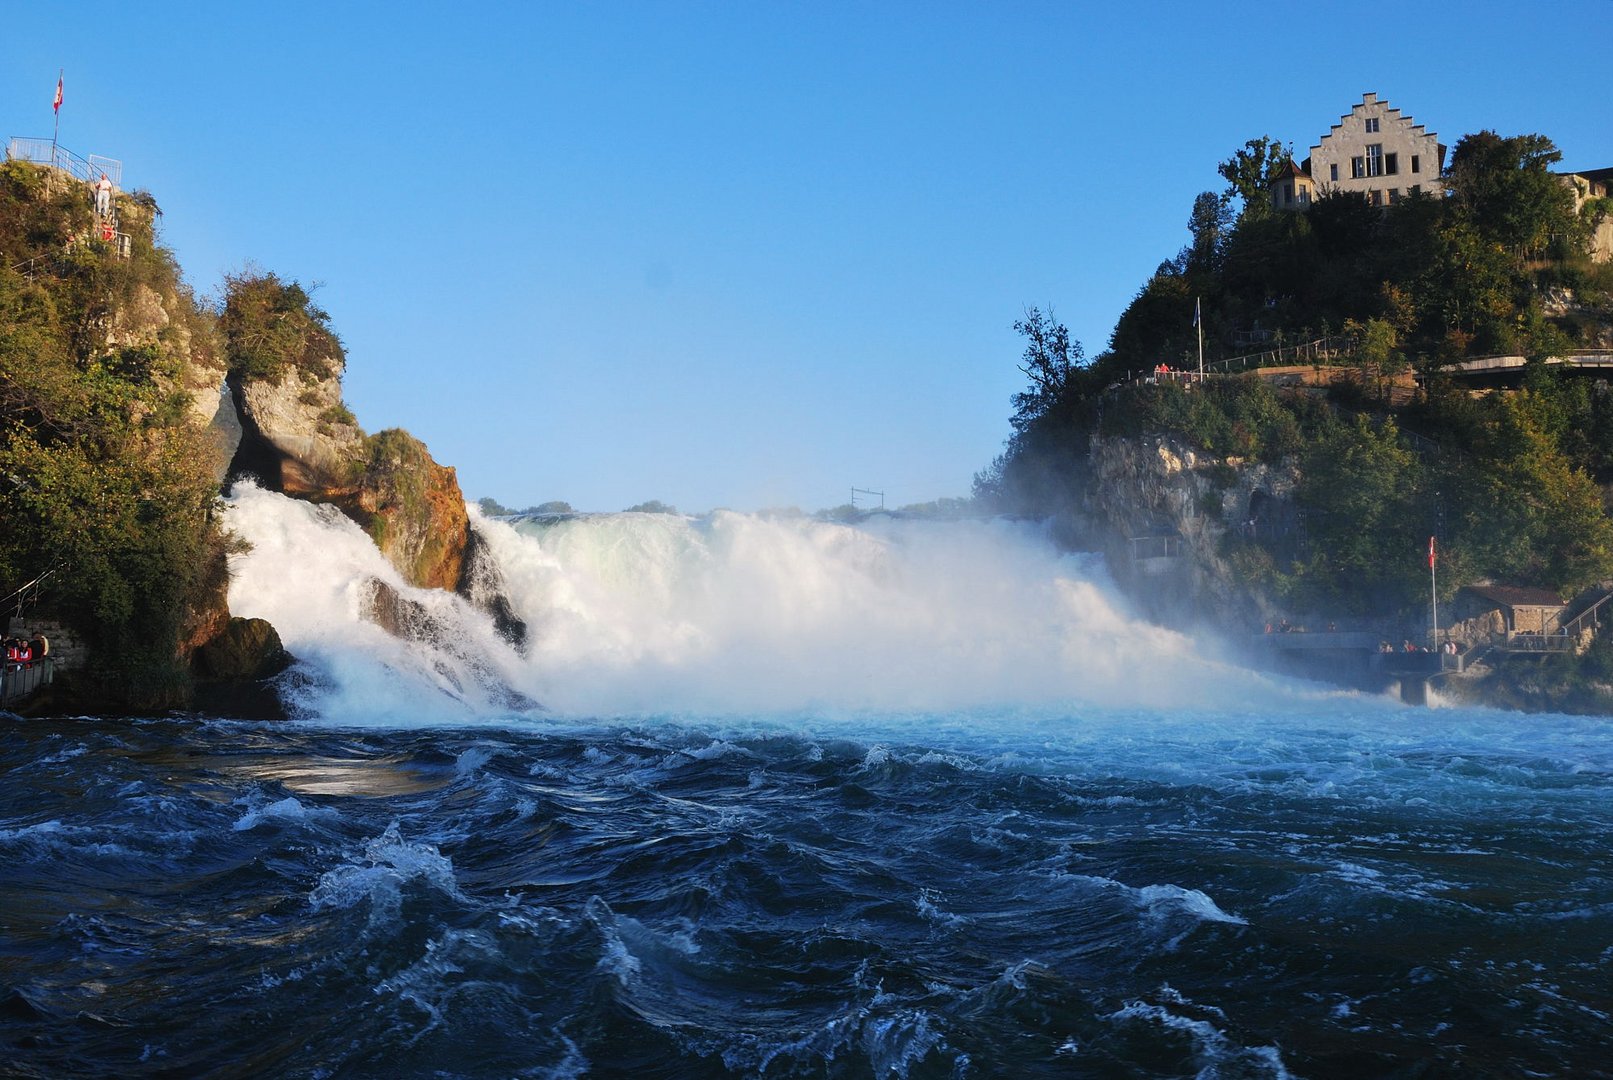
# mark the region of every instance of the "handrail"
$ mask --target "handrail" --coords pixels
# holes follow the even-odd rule
[[[1601,608],[1613,599],[1612,590],[1574,618],[1559,626],[1560,632],[1576,638],[1586,629],[1586,620],[1592,620],[1592,625],[1599,628],[1601,619],[1598,614]]]
[[[1330,335],[1309,341],[1273,349],[1268,349],[1211,362],[1204,364],[1204,376],[1233,374],[1233,366],[1237,365],[1238,373],[1270,367],[1291,366],[1295,363],[1308,360],[1314,365],[1339,359],[1354,352],[1360,343],[1353,337]],[[1190,384],[1199,378],[1199,372],[1193,369],[1169,369],[1164,373],[1166,378]],[[1157,368],[1130,374],[1115,386],[1134,382],[1155,380]]]
[[[49,577],[57,572],[62,567],[58,566],[47,570],[0,600],[0,609],[5,609],[15,598],[17,602],[16,613],[20,618],[25,604],[37,599],[40,585]]]
[[[1346,336],[1328,335],[1307,342],[1254,352],[1213,362],[1205,365],[1206,374],[1218,368],[1223,373],[1230,373],[1233,364],[1239,365],[1239,371],[1250,370],[1249,360],[1261,361],[1252,366],[1256,369],[1265,367],[1286,366],[1283,360],[1298,361],[1305,359],[1308,351],[1310,360],[1314,363],[1322,359],[1337,359],[1341,353],[1353,353],[1359,344],[1357,338]],[[1265,357],[1271,357],[1271,362],[1265,362]]]
[[[1502,646],[1505,651],[1514,652],[1546,653],[1555,652],[1571,652],[1574,648],[1574,639],[1566,633],[1513,632],[1507,635]]]
[[[35,265],[46,261],[50,257],[43,255],[35,255],[9,267],[11,271],[23,274],[31,283],[34,279],[35,273]]]
[[[93,154],[81,157],[50,139],[12,137],[7,146],[7,157],[12,160],[22,160],[58,168],[81,180],[94,183],[103,172],[113,184],[122,188],[122,161]]]
[[[54,678],[54,657],[44,656],[21,664],[0,659],[0,708],[26,698],[42,686],[52,685]]]

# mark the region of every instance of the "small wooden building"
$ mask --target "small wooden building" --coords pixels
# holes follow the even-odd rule
[[[1454,616],[1459,622],[1491,616],[1494,630],[1508,634],[1546,634],[1556,632],[1565,603],[1555,592],[1541,588],[1511,585],[1480,585],[1463,587],[1455,597]]]

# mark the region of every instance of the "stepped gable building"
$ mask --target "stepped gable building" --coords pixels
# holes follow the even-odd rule
[[[1442,192],[1441,176],[1446,149],[1432,134],[1373,93],[1368,93],[1312,148],[1308,157],[1296,166],[1291,160],[1268,186],[1275,206],[1280,209],[1305,209],[1316,196],[1338,192],[1360,192],[1374,205],[1386,207],[1411,192],[1421,191],[1436,195]]]

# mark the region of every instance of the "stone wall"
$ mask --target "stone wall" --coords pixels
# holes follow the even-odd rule
[[[8,622],[7,636],[32,638],[43,635],[49,641],[49,655],[54,659],[57,672],[85,669],[88,661],[88,649],[75,632],[64,624],[47,617],[12,617]]]

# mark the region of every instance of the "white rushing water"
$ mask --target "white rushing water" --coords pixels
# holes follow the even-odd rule
[[[498,637],[490,618],[456,595],[407,587],[356,525],[334,512],[242,483],[229,500],[228,526],[252,545],[233,565],[231,612],[270,620],[314,680],[300,692],[309,711],[332,720],[401,723],[421,718],[494,717],[520,711],[523,698],[561,716],[605,716],[927,710],[1079,704],[1156,710],[1284,707],[1309,692],[1217,662],[1185,635],[1150,624],[1130,612],[1095,556],[1060,554],[1036,526],[1006,522],[933,522],[877,518],[855,527],[801,518],[772,518],[720,511],[702,518],[622,513],[513,523],[473,516],[475,526],[500,568],[512,607],[529,628],[528,643],[519,650]],[[365,616],[376,579],[419,606],[430,628],[413,642],[393,637]]]

